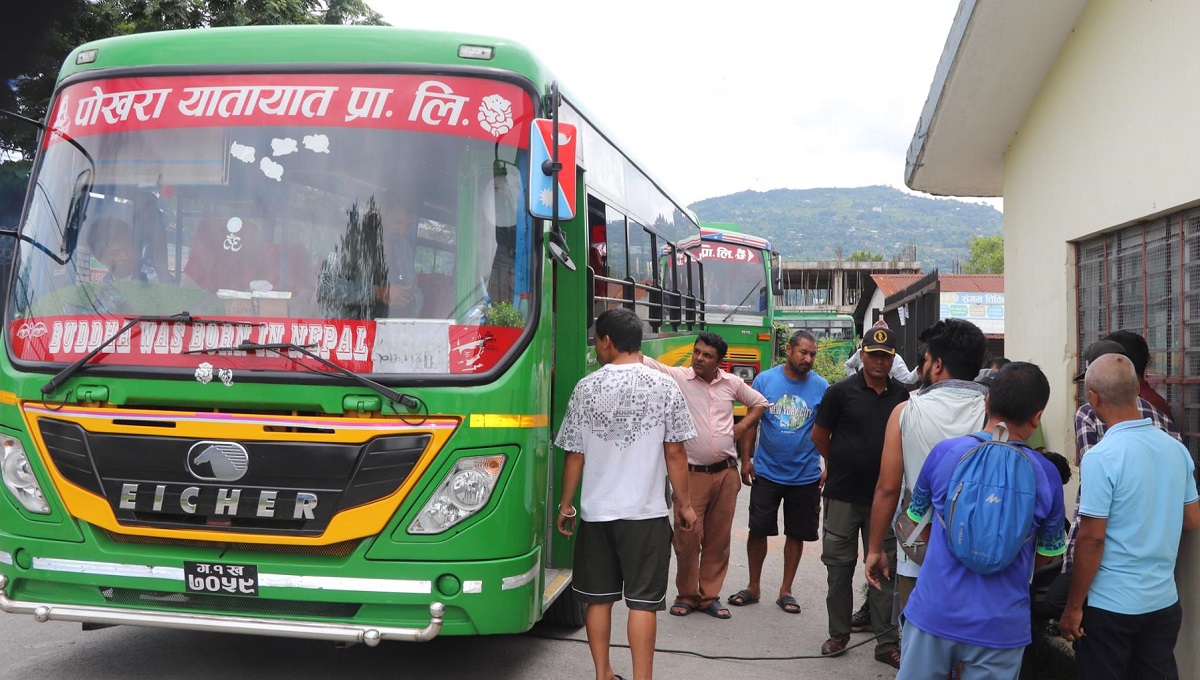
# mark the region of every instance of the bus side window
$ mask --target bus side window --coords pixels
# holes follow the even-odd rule
[[[681,321],[681,312],[679,292],[679,280],[677,276],[677,256],[675,246],[668,242],[662,241],[663,245],[659,249],[662,264],[661,268],[660,279],[664,294],[663,299],[667,312],[667,322],[674,326],[676,331]]]

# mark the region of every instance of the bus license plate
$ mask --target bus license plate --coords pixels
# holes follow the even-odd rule
[[[210,563],[184,561],[185,588],[187,592],[198,593],[247,596],[258,596],[258,573],[256,565]]]

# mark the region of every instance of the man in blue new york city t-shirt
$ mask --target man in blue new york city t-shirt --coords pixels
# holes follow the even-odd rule
[[[811,370],[817,353],[817,342],[812,334],[802,329],[789,338],[785,363],[762,373],[754,379],[752,387],[771,403],[759,423],[758,442],[752,459],[749,454],[754,438],[748,433],[739,444],[743,483],[751,486],[747,550],[749,569],[749,585],[727,599],[730,604],[740,606],[759,602],[761,573],[767,550],[767,537],[779,535],[778,514],[781,503],[783,507],[785,544],[783,577],[776,604],[787,613],[800,613],[800,606],[790,592],[805,541],[818,541],[820,493],[823,476],[819,454],[811,438],[815,416],[829,382]]]

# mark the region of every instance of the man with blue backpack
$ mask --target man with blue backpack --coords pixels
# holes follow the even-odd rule
[[[1050,392],[1048,380],[1036,365],[1014,361],[997,373],[987,398],[987,420],[981,433],[948,439],[934,446],[920,472],[908,510],[911,519],[929,521],[930,532],[920,577],[904,611],[905,625],[902,643],[902,665],[897,680],[944,680],[960,664],[963,678],[1017,679],[1025,646],[1031,643],[1029,582],[1035,567],[1046,563],[1065,550],[1063,495],[1059,475],[1052,462],[1022,443],[1038,426]]]

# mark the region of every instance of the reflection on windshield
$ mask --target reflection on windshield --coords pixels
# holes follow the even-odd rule
[[[271,76],[139,78],[82,83],[59,95],[57,126],[68,127],[95,160],[95,177],[74,256],[62,266],[23,243],[19,246],[18,275],[7,310],[9,335],[20,359],[70,361],[89,348],[76,330],[64,346],[64,332],[134,315],[160,315],[183,311],[217,320],[257,319],[272,337],[250,337],[255,342],[305,342],[319,336],[323,355],[362,372],[472,373],[494,365],[513,344],[534,305],[532,224],[524,212],[525,140],[532,103],[516,86],[469,78],[426,79],[421,76],[273,76],[286,84],[263,85]],[[47,143],[36,180],[39,185],[24,226],[25,233],[47,244],[61,243],[63,207],[69,204],[74,177],[91,164],[69,143]],[[108,361],[137,363],[136,342],[115,343]],[[505,116],[476,117],[469,107],[500,107]],[[292,97],[293,107],[263,104],[272,97]],[[126,96],[134,105],[120,108],[109,99]],[[236,116],[253,105],[256,116]],[[196,98],[207,92],[208,108]]]

